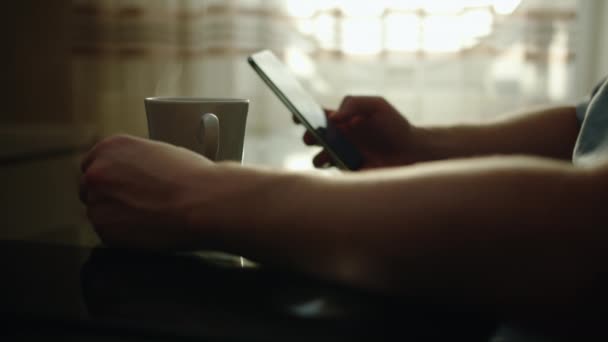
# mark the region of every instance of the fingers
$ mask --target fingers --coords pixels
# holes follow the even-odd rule
[[[83,158],[81,165],[81,170],[84,174],[93,163],[96,159],[97,160],[100,154],[106,146],[112,142],[114,138],[110,137],[111,138],[106,138],[96,143],[86,154]]]
[[[323,150],[323,151],[316,155],[313,159],[313,165],[318,168],[325,168],[329,167],[333,165],[332,159],[327,151]]]
[[[332,158],[326,150],[323,150],[313,158],[313,165],[318,168],[325,168],[334,165]],[[304,135],[304,141],[306,145],[319,145],[316,139],[311,133],[307,131]]]
[[[87,189],[88,188],[81,188],[80,194],[80,198],[81,202],[87,206],[93,206],[104,203],[110,202],[110,199],[102,194],[96,191]]]
[[[102,203],[106,203],[110,201],[109,197],[105,195],[87,182],[87,178],[86,175],[82,175],[80,179],[79,192],[79,198],[82,203],[88,206],[97,204]]]
[[[85,172],[96,158],[98,149],[97,145],[94,145],[86,154],[83,158],[83,159],[80,166],[82,172]]]
[[[114,135],[116,136],[107,137],[95,144],[85,156],[81,164],[81,169],[84,173],[91,165],[101,154],[110,150],[114,150],[119,147],[128,145],[134,142],[143,143],[150,143],[150,140],[140,138],[132,136],[126,135]]]
[[[303,140],[305,144],[310,146],[315,145],[319,145],[318,141],[317,140],[314,136],[313,134],[308,131],[306,131],[303,136]],[[335,110],[323,108],[326,117],[329,117],[335,113]],[[298,122],[299,123],[298,119],[294,116],[293,115],[294,121]]]
[[[317,140],[313,135],[313,134],[308,131],[307,131],[304,133],[303,140],[305,144],[310,146],[315,145],[319,145],[318,141]]]
[[[101,203],[94,205],[87,206],[87,216],[91,222],[96,226],[102,226],[116,224],[134,224],[138,222],[137,211],[131,208],[128,208],[117,202],[108,201],[110,202]]]

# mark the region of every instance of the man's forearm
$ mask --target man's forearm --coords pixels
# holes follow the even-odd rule
[[[413,141],[416,142],[417,153],[419,161],[428,161],[464,157],[493,155],[500,154],[521,154],[568,160],[571,158],[579,128],[574,107],[557,107],[513,116],[499,121],[477,125],[463,125],[451,127],[442,127],[420,128],[415,129]]]
[[[217,247],[254,258],[266,264],[289,267],[358,286],[396,293],[426,294],[433,297],[462,298],[502,309],[511,309],[524,301],[527,305],[536,300],[539,304],[574,295],[591,283],[601,259],[599,255],[606,244],[606,235],[595,223],[608,218],[599,205],[605,203],[606,183],[591,183],[591,172],[574,168],[565,163],[537,159],[512,157],[500,159],[463,160],[424,164],[415,167],[348,175],[336,178],[266,172],[257,175],[256,197],[243,196],[235,207],[248,208],[242,216],[235,212],[235,219],[218,234]]]

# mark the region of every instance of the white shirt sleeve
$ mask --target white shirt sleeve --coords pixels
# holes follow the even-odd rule
[[[585,100],[576,105],[576,114],[579,124],[583,125],[582,124],[586,115],[587,110],[589,102],[589,100]]]

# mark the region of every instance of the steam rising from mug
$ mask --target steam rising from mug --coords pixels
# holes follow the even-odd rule
[[[176,96],[180,85],[179,83],[181,79],[183,72],[184,67],[182,63],[171,63],[173,64],[166,63],[163,67],[158,80],[156,83],[154,90],[154,97],[172,96]]]

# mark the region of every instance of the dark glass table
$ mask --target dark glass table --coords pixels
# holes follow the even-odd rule
[[[391,340],[426,341],[507,341],[498,336],[501,324],[494,318],[460,309],[431,307],[416,299],[396,298],[369,293],[297,274],[260,267],[244,267],[227,259],[204,257],[194,253],[184,254],[157,253],[100,248],[90,248],[20,241],[0,241],[0,311],[2,326],[0,341],[40,338],[86,341],[159,341],[172,340],[237,341],[370,341]]]

